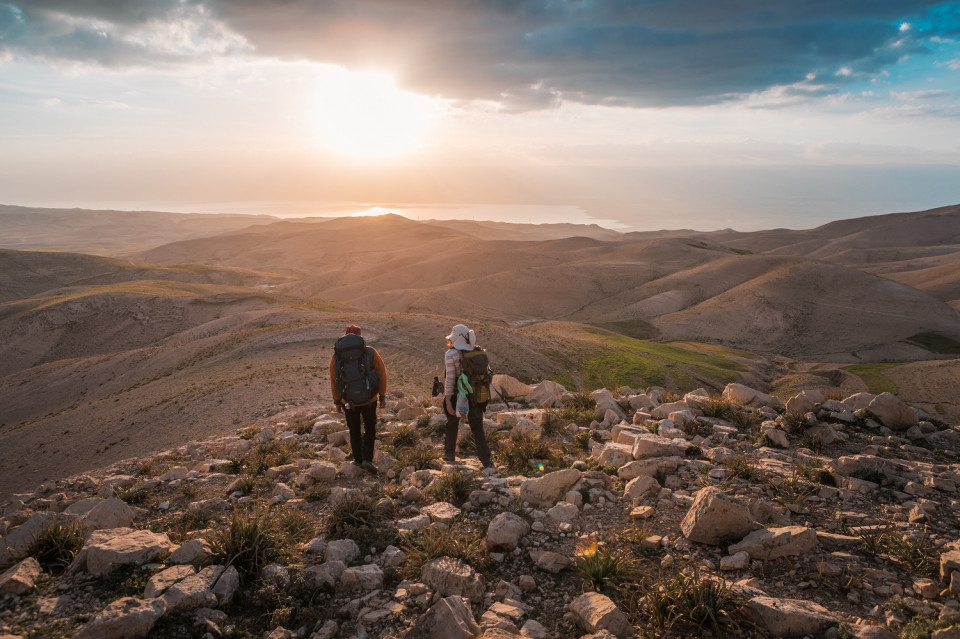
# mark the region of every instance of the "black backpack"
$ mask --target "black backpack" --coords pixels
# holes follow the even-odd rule
[[[487,353],[483,348],[476,346],[473,351],[461,352],[461,372],[467,376],[467,380],[470,384],[473,390],[468,396],[471,403],[485,405],[491,398],[491,386],[493,374],[490,368]]]
[[[378,394],[379,380],[378,375],[371,365],[373,348],[365,346],[365,341],[361,336],[353,334],[346,334],[336,342],[334,350],[335,372],[337,387],[344,405],[357,405],[369,403]]]

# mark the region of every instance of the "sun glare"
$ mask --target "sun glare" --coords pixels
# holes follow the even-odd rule
[[[359,160],[370,160],[394,157],[410,153],[422,144],[435,113],[435,103],[429,98],[397,89],[392,78],[382,74],[349,72],[342,69],[336,69],[322,75],[318,101],[320,139],[323,145],[340,154]]]

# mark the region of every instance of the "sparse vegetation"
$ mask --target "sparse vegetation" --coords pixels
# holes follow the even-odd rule
[[[516,433],[501,443],[495,454],[497,462],[502,465],[511,473],[527,475],[541,474],[549,469],[554,470],[562,465],[559,448],[545,438],[536,436]],[[532,462],[538,462],[535,466]]]
[[[481,485],[479,479],[471,473],[454,471],[442,474],[429,485],[429,493],[438,501],[443,501],[451,503],[459,507],[466,501],[470,493]]]
[[[608,585],[614,585],[632,581],[637,577],[638,570],[634,556],[623,549],[612,547],[593,538],[578,548],[576,552],[576,563],[577,567],[591,585],[593,589],[599,591]]]
[[[322,530],[329,539],[352,539],[361,548],[368,549],[374,547],[381,549],[396,542],[399,534],[392,518],[394,514],[392,506],[380,504],[368,495],[360,494],[349,494],[339,498],[323,522]]]
[[[420,576],[423,566],[433,560],[442,557],[449,557],[462,560],[476,569],[482,568],[486,557],[482,533],[476,529],[463,525],[444,527],[430,527],[420,533],[405,534],[401,548],[408,554],[400,571],[403,576],[416,579]]]
[[[897,393],[897,387],[891,380],[884,375],[884,371],[899,365],[899,363],[893,362],[883,362],[879,363],[871,363],[857,364],[844,367],[843,369],[860,377],[867,386],[869,391],[874,394],[878,394],[884,392]]]
[[[411,466],[418,470],[425,470],[431,468],[441,457],[440,451],[433,447],[420,444],[414,446],[396,451],[396,456],[400,467],[406,467]]]
[[[34,557],[43,569],[54,574],[60,574],[68,567],[83,546],[86,534],[77,522],[69,521],[62,521],[56,517],[53,522],[41,531],[29,542],[21,553],[22,557]]]
[[[420,442],[422,438],[418,429],[408,424],[400,424],[394,428],[391,432],[389,440],[389,444],[394,451],[415,446]],[[426,417],[429,422],[429,416],[420,416]]]
[[[125,488],[121,487],[115,490],[115,496],[126,503],[132,505],[141,505],[147,502],[149,497],[149,491],[141,484],[135,484]]]
[[[211,534],[208,539],[215,560],[225,565],[233,565],[243,577],[250,578],[259,574],[263,567],[282,558],[288,552],[283,534],[276,519],[269,510],[256,510],[246,511],[235,509],[232,518],[228,524]]]
[[[642,588],[644,602],[634,610],[635,616],[645,615],[654,631],[674,633],[678,636],[693,636],[689,633],[713,632],[720,636],[735,635],[752,625],[742,614],[741,609],[747,600],[733,592],[724,580],[704,577],[697,569],[687,573],[679,571],[669,575],[661,575]]]

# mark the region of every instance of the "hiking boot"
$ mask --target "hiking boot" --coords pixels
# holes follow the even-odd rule
[[[377,469],[370,461],[365,461],[359,466],[365,470],[373,474],[377,474]]]

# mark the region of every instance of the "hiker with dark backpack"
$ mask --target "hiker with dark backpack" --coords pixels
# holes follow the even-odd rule
[[[483,426],[483,418],[490,395],[490,385],[492,378],[485,350],[476,345],[476,333],[464,325],[458,323],[447,337],[447,350],[445,354],[444,412],[447,419],[445,434],[444,459],[448,463],[455,463],[457,438],[461,416],[466,417],[476,445],[477,455],[484,468],[494,468]]]
[[[375,444],[378,398],[380,408],[384,408],[387,385],[387,376],[384,363],[377,350],[365,345],[360,326],[352,325],[346,328],[345,333],[336,343],[330,363],[331,392],[338,412],[343,411],[349,431],[354,463],[369,472],[377,472],[373,462]],[[363,425],[363,432],[361,436],[361,420]]]

